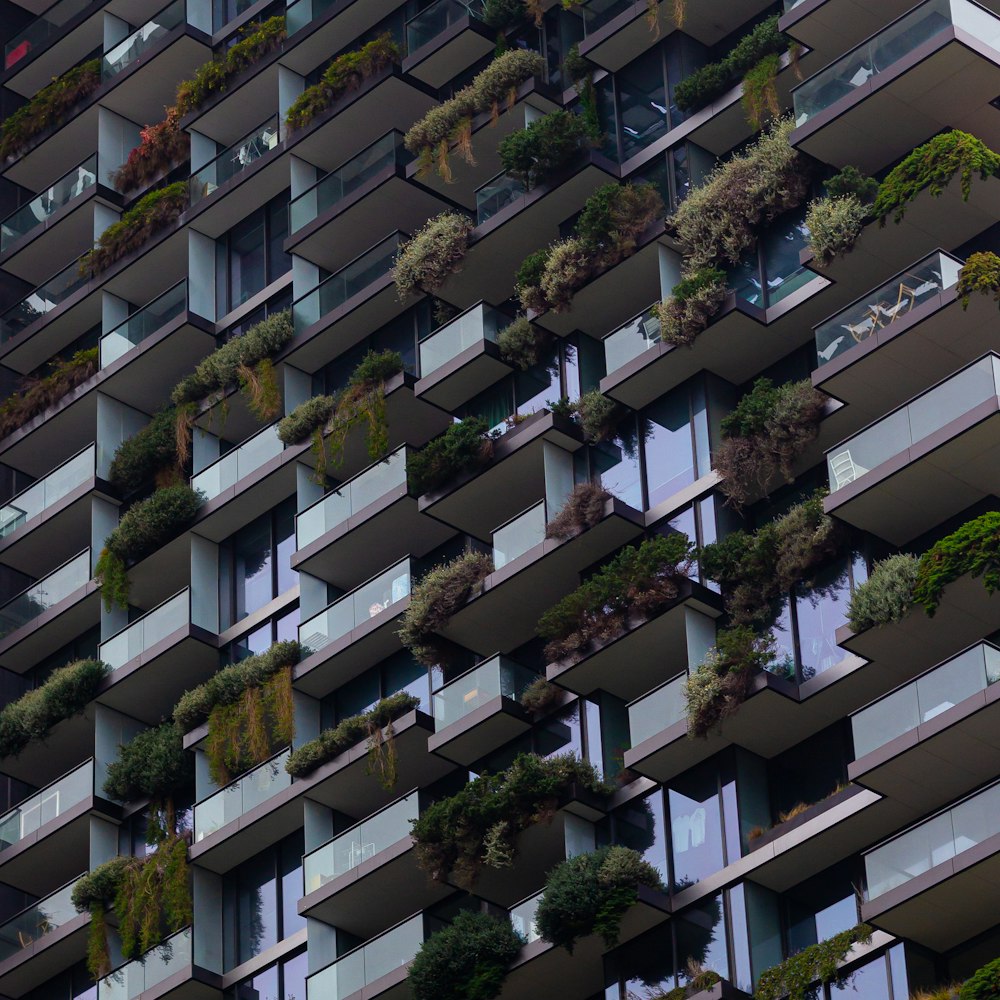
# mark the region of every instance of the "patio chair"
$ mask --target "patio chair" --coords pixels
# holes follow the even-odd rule
[[[834,482],[834,490],[837,490],[853,482],[869,470],[855,463],[848,448],[830,459],[830,467]]]

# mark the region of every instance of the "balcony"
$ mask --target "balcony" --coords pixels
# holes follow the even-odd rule
[[[191,488],[203,492],[208,502],[214,500],[227,492],[235,494],[236,485],[282,454],[285,447],[278,435],[276,423],[267,426],[241,444],[233,448],[215,462],[191,477]]]
[[[483,23],[485,0],[436,0],[405,23],[407,54],[403,64],[404,71],[431,87],[440,88],[493,50],[496,45],[496,32]]]
[[[338,487],[298,514],[296,522],[296,552],[292,558],[293,569],[305,571],[339,587],[349,588],[368,578],[398,555],[405,539],[414,555],[420,556],[435,548],[449,537],[450,531],[438,522],[419,513],[416,500],[408,494],[407,469],[408,448],[403,446]]]
[[[428,741],[428,750],[467,768],[531,728],[531,716],[520,706],[520,695],[540,676],[506,657],[497,655],[479,664],[444,686],[433,695],[435,733]]]
[[[98,982],[96,1000],[134,1000],[169,996],[184,1000],[208,1000],[219,995],[220,977],[204,972],[193,965],[192,931],[190,926],[176,933],[138,959],[128,963]]]
[[[990,106],[1000,87],[1000,18],[971,0],[926,0],[795,88],[793,95],[796,129],[791,138],[793,146],[839,168],[851,163],[866,172],[875,173],[944,127],[970,128],[989,145],[995,145],[1000,133],[992,123]],[[964,117],[956,123],[954,108],[962,107]]]
[[[990,353],[826,452],[831,494],[823,501],[826,512],[899,546],[995,492],[998,456],[995,442],[1000,404],[1000,357]]]
[[[946,951],[977,934],[995,919],[997,894],[1000,889],[1000,784],[995,783],[867,852],[864,856],[867,890],[861,909],[863,921],[937,951]]]

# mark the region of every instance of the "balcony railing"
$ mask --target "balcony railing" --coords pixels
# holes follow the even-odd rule
[[[362,291],[374,282],[392,271],[396,254],[399,248],[400,235],[397,231],[324,280],[315,288],[293,303],[293,318],[295,330],[299,332],[340,306]]]
[[[930,297],[956,284],[963,262],[948,254],[937,251],[859,299],[815,328],[816,347],[819,363],[824,364],[884,329],[889,328]]]
[[[414,791],[384,808],[305,856],[303,860],[306,893],[313,892],[327,883],[352,870],[387,848],[409,836],[412,822],[420,813],[419,791]]]
[[[192,175],[189,182],[191,206],[196,204],[213,193],[218,188],[275,148],[279,142],[279,120],[276,114],[220,154]]]
[[[510,320],[493,307],[480,302],[435,331],[419,343],[420,376],[426,377],[456,357],[467,348],[486,341],[496,343],[498,332],[509,324]]]
[[[480,707],[501,696],[515,701],[519,700],[522,693],[537,679],[539,675],[502,655],[497,655],[478,665],[447,684],[433,695],[433,709],[436,732],[459,721]]]
[[[936,815],[921,822],[865,854],[867,898],[872,900],[918,877],[933,868],[958,856],[1000,832],[1000,783],[996,783]]]
[[[7,250],[15,243],[36,228],[45,224],[51,216],[75,198],[96,185],[97,181],[97,155],[95,154],[74,168],[41,193],[6,217],[0,224],[0,252]]]
[[[301,550],[354,515],[394,490],[407,484],[405,445],[335,489],[298,515],[296,522],[296,547]]]
[[[1000,394],[1000,357],[990,354],[968,366],[829,451],[827,457],[831,493],[841,489],[894,456],[900,454],[982,403]]]
[[[155,16],[105,53],[102,60],[102,80],[106,80],[119,74],[156,46],[162,38],[185,21],[185,0],[176,0],[164,8]]]
[[[661,340],[661,331],[658,311],[655,305],[640,313],[606,336],[603,341],[606,360],[606,370],[610,374],[642,354]]]
[[[985,641],[942,663],[851,716],[856,758],[860,758],[903,734],[911,731],[962,701],[1000,681],[1000,649]]]
[[[536,924],[536,913],[544,892],[539,892],[511,908],[509,912],[510,921],[514,931],[526,939],[526,943],[530,944],[537,940],[541,937]]]
[[[414,959],[424,940],[425,935],[423,914],[417,914],[349,952],[307,979],[307,1000],[343,1000],[391,972],[407,965]]]
[[[413,159],[404,146],[402,132],[390,131],[345,163],[328,173],[289,204],[290,231],[294,233],[326,212],[365,184],[370,179],[393,165],[404,165]]]
[[[666,682],[650,692],[634,700],[627,706],[631,746],[636,747],[641,743],[682,720],[686,717],[686,700],[684,694],[684,689],[688,675],[684,673]]]
[[[963,29],[983,43],[995,47],[1000,39],[1000,19],[968,0],[926,0],[855,48],[812,76],[792,92],[796,125],[802,125],[844,97],[891,68],[924,43],[953,27]]]
[[[192,940],[190,928],[186,928],[167,938],[164,942],[147,952],[140,958],[126,964],[98,983],[97,1000],[135,1000],[146,991],[152,989],[173,975],[192,965]]]
[[[545,501],[540,501],[495,530],[492,535],[494,568],[498,570],[545,540],[547,519]]]
[[[7,960],[78,916],[79,912],[72,902],[72,893],[76,879],[43,899],[23,910],[0,926],[0,963]]]
[[[34,51],[45,48],[55,36],[61,32],[68,21],[86,9],[95,0],[59,0],[44,11],[23,30],[6,43],[4,51],[4,71],[8,70]]]
[[[91,552],[88,548],[10,600],[0,608],[0,639],[5,637],[33,620],[87,584],[91,577]]]
[[[36,831],[43,825],[56,819],[93,795],[94,775],[94,763],[92,758],[42,789],[0,817],[0,850],[9,848]]]
[[[496,176],[476,190],[475,194],[476,202],[476,222],[477,226],[482,224],[522,196],[526,190],[522,182],[501,172]]]
[[[278,436],[277,422],[266,427],[192,477],[191,487],[204,493],[207,500],[213,499],[276,456],[281,454],[285,446]]]
[[[239,818],[290,785],[292,778],[284,768],[291,751],[287,748],[194,806],[194,834],[196,843]]]
[[[134,313],[127,319],[102,337],[100,343],[100,367],[105,368],[161,329],[187,309],[187,280],[183,279],[158,297]]]
[[[95,477],[96,445],[90,445],[48,474],[15,496],[0,509],[0,537],[5,538],[13,534],[27,522],[37,517],[75,489]]]
[[[35,290],[5,311],[0,317],[0,343],[5,343],[19,334],[37,320],[54,309],[87,283],[89,276],[81,273],[79,258],[38,286]]]
[[[406,32],[407,50],[411,53],[432,41],[452,25],[469,16],[478,19],[482,19],[485,0],[437,0],[406,23]]]
[[[336,0],[295,0],[286,8],[286,30],[289,37],[319,18],[335,4]]]
[[[363,623],[379,615],[389,607],[409,596],[411,583],[411,560],[407,558],[338,599],[321,612],[299,626],[299,641],[308,652],[315,652],[344,636]]]
[[[145,652],[174,632],[182,628],[190,622],[190,589],[185,588],[126,627],[98,646],[98,658],[114,671]]]

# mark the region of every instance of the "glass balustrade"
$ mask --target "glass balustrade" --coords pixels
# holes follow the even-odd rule
[[[523,196],[526,190],[522,182],[505,174],[499,174],[475,191],[476,205],[476,224],[480,225]]]
[[[8,537],[87,481],[95,477],[96,445],[91,445],[65,462],[47,475],[16,495],[0,509],[0,537]]]
[[[6,343],[29,327],[36,321],[54,309],[87,283],[90,275],[81,274],[79,258],[40,285],[35,290],[5,311],[0,317],[0,343]]]
[[[193,965],[191,928],[186,928],[167,938],[164,942],[147,952],[140,958],[128,963],[98,982],[97,1000],[135,1000],[146,991],[152,989],[173,975]]]
[[[980,359],[829,451],[827,457],[831,494],[878,466],[934,433],[980,404],[1000,394],[1000,357],[991,354]]]
[[[515,905],[509,912],[510,921],[514,931],[525,939],[526,943],[530,944],[541,938],[536,922],[536,913],[543,894],[541,892]]]
[[[286,749],[194,806],[194,834],[196,842],[238,819],[257,806],[291,785],[291,777],[285,769],[285,765],[291,753],[290,749]]]
[[[286,30],[289,37],[321,17],[335,4],[336,0],[296,0],[286,8]]]
[[[29,587],[0,607],[0,639],[5,637],[33,620],[86,585],[91,578],[91,552],[86,549],[41,580]]]
[[[966,699],[1000,681],[1000,649],[988,643],[981,643],[942,663],[851,716],[856,758],[860,758],[905,733],[909,732]]]
[[[636,746],[682,720],[686,718],[686,700],[683,692],[688,675],[684,673],[663,684],[647,694],[633,701],[627,706],[631,746]]]
[[[478,665],[447,684],[433,695],[433,708],[436,731],[440,730],[460,720],[480,707],[501,696],[517,702],[524,690],[537,680],[539,675],[504,656],[498,655]]]
[[[543,500],[522,513],[493,532],[493,548],[494,568],[498,570],[545,540],[546,524],[546,506]]]
[[[27,948],[79,915],[78,911],[72,902],[72,893],[76,880],[20,912],[0,926],[0,963]]]
[[[470,347],[485,341],[496,343],[498,332],[510,324],[510,320],[493,307],[480,302],[422,340],[419,345],[420,376],[426,377]]]
[[[659,342],[661,337],[659,314],[655,305],[631,319],[616,330],[606,336],[603,341],[606,360],[606,369],[609,374],[617,370]]]
[[[155,645],[190,622],[190,590],[185,588],[99,645],[98,658],[113,670],[117,669],[147,651]]]
[[[5,44],[4,55],[4,71],[8,70],[33,52],[44,48],[62,31],[68,21],[89,7],[94,0],[59,0],[44,11],[24,29]]]
[[[341,525],[351,517],[388,494],[406,485],[406,448],[401,447],[386,458],[370,467],[332,491],[297,516],[296,525],[296,547],[301,550],[328,532]]]
[[[40,790],[0,817],[0,850],[10,847],[48,823],[58,818],[85,800],[93,794],[94,776],[93,760],[88,760],[77,768]]]
[[[422,914],[418,914],[349,952],[307,979],[307,1000],[343,1000],[396,969],[406,966],[414,959],[424,940],[424,922]]]
[[[382,613],[386,609],[409,596],[411,583],[411,563],[409,559],[405,559],[337,600],[321,612],[299,626],[299,641],[308,652],[315,652],[346,635],[353,629]]]
[[[926,0],[876,34],[811,77],[792,91],[796,124],[800,126],[860,87],[864,86],[894,66],[920,46],[953,27],[963,29],[983,43],[996,49],[1000,44],[1000,19],[968,0]]]
[[[94,187],[97,182],[97,158],[95,154],[67,173],[44,191],[6,217],[0,224],[0,252],[8,250],[13,244],[38,227],[45,225],[54,214],[75,198]]]
[[[404,165],[413,159],[404,146],[402,133],[391,131],[370,145],[350,160],[328,173],[315,184],[289,203],[290,231],[294,233],[332,208],[378,174],[395,165]]]
[[[303,861],[304,867],[305,891],[310,893],[374,857],[381,852],[409,836],[412,822],[420,813],[419,793],[414,791],[371,816],[305,856]]]
[[[100,367],[105,368],[161,329],[168,323],[182,314],[187,308],[187,283],[186,278],[173,286],[156,299],[134,312],[129,318],[109,332],[103,335],[100,342]]]
[[[275,115],[219,154],[207,164],[191,175],[189,183],[191,205],[196,204],[278,146],[279,140],[279,118]]]
[[[868,899],[873,900],[963,853],[1000,832],[1000,783],[996,783],[942,812],[920,823],[864,855]]]
[[[912,310],[940,292],[956,285],[963,262],[945,253],[935,252],[865,295],[815,328],[815,338],[819,364],[825,364],[882,330],[901,320]]]
[[[342,305],[376,281],[391,272],[394,266],[394,258],[399,248],[400,236],[398,231],[338,271],[326,278],[315,288],[293,303],[293,319],[296,332],[300,331]]]
[[[207,500],[213,499],[262,466],[268,461],[283,452],[285,446],[278,435],[278,424],[274,423],[266,427],[207,467],[193,476],[191,480],[192,488],[203,492]]]
[[[468,16],[482,20],[485,4],[484,0],[436,0],[406,23],[406,32],[407,50],[411,53],[432,41],[454,24],[459,22]]]
[[[159,13],[105,53],[102,60],[102,79],[107,80],[119,74],[156,46],[162,38],[185,21],[185,0],[176,0],[162,9]]]
[[[786,14],[798,6],[806,0],[783,0],[783,9]]]

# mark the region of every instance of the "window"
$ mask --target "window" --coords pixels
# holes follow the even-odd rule
[[[82,961],[60,973],[42,985],[23,995],[23,1000],[98,1000],[98,986],[93,981],[86,967],[86,963]]]
[[[228,644],[223,650],[223,662],[236,663],[250,656],[259,654],[267,650],[276,642],[297,641],[297,629],[300,618],[300,609],[296,606],[291,611],[284,611],[279,615],[273,617],[252,631]]]
[[[421,699],[421,711],[430,712],[430,682],[427,668],[418,662],[408,650],[402,650],[345,684],[323,700],[321,708],[323,729],[331,728],[346,718],[363,713],[374,706],[381,699],[403,691]]]
[[[815,273],[799,265],[799,252],[808,245],[809,233],[804,220],[807,205],[777,218],[772,222],[754,250],[730,272],[729,283],[738,297],[762,309],[770,308],[795,291],[815,278]]]
[[[253,976],[239,983],[225,994],[225,1000],[306,1000],[305,980],[308,973],[308,959],[306,951],[299,951],[294,955],[270,966]]]
[[[668,393],[645,411],[643,442],[646,494],[645,505],[648,509],[665,500],[710,471],[708,407],[704,382],[699,378]]]

